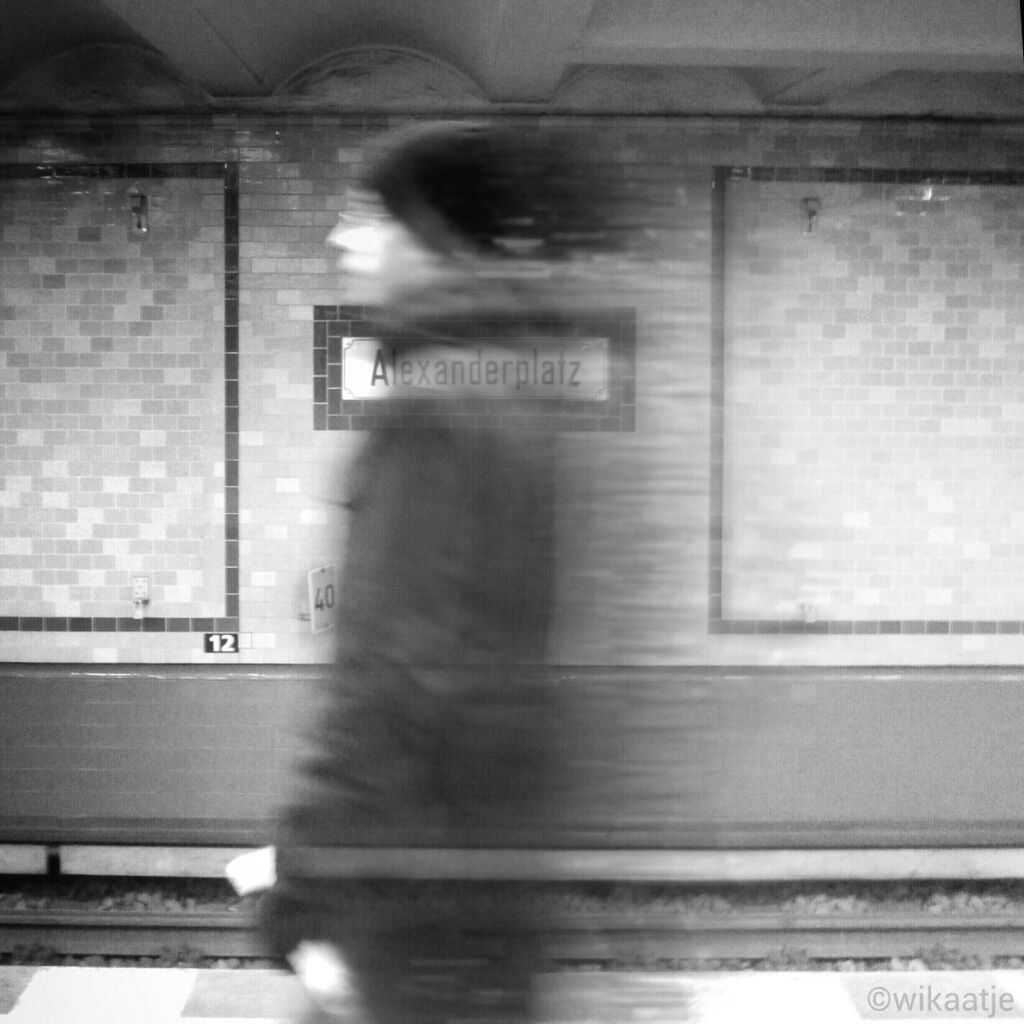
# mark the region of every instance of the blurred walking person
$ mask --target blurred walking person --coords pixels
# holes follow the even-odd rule
[[[527,907],[513,898],[487,902],[470,883],[389,883],[368,879],[353,886],[298,869],[292,851],[337,846],[515,847],[548,845],[556,835],[565,796],[564,739],[558,700],[544,673],[554,585],[554,417],[537,416],[535,396],[507,376],[484,392],[463,374],[454,385],[401,391],[368,434],[344,496],[349,522],[342,574],[336,657],[330,670],[328,706],[280,831],[277,883],[262,906],[263,932],[315,991],[324,1021],[344,1008],[347,984],[374,1023],[529,1020],[530,981],[543,952]],[[580,204],[571,182],[572,145],[487,124],[432,124],[399,131],[376,145],[328,243],[337,250],[346,302],[371,307],[393,369],[401,359],[452,363],[460,349],[518,355],[550,341],[545,331],[580,307],[582,291],[567,283],[564,225]],[[502,936],[484,948],[481,930]]]

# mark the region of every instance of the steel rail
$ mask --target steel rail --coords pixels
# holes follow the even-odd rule
[[[906,958],[937,949],[978,957],[1024,956],[1024,915],[1017,913],[993,914],[956,914],[876,912],[816,914],[761,911],[713,913],[596,913],[562,914],[536,926],[544,931],[549,959],[563,963],[666,963],[683,960],[740,960],[779,961]],[[48,909],[0,912],[0,953],[41,948],[56,955],[153,956],[181,953],[216,958],[266,958],[251,914],[228,911],[206,912],[101,911]],[[480,931],[481,950],[500,938],[485,929]]]
[[[44,909],[0,912],[0,951],[41,949],[60,955],[91,955],[137,957],[187,952],[191,954],[221,958],[238,957],[252,958],[263,956],[251,916],[226,911],[210,912],[175,912]]]

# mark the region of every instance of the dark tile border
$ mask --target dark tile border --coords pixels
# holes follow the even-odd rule
[[[716,166],[712,173],[711,317],[710,488],[708,599],[708,631],[717,635],[795,635],[854,636],[910,635],[933,636],[966,635],[1024,635],[1024,621],[902,619],[813,621],[758,619],[726,619],[723,614],[723,565],[725,390],[725,212],[728,181],[835,183],[863,183],[938,184],[1024,186],[1024,171],[960,171],[865,168],[812,168],[756,166]]]
[[[709,534],[708,612],[711,631],[716,632],[714,626],[723,620],[723,570],[724,455],[725,333],[725,194],[729,168],[717,167],[713,170],[711,212],[711,297],[712,305],[711,328],[709,485],[710,491]]]
[[[714,168],[715,175],[724,174],[726,180],[733,180],[854,184],[873,183],[886,184],[981,185],[1024,185],[1024,170],[1016,171],[956,171],[937,169],[914,170],[883,168],[822,168],[755,166],[727,166]]]
[[[224,504],[225,550],[225,606],[223,616],[194,618],[79,617],[0,616],[0,631],[12,632],[233,632],[239,629],[239,335],[239,174],[238,163],[214,162],[176,163],[112,163],[14,164],[0,164],[0,180],[86,177],[104,179],[147,178],[209,178],[222,180],[224,185],[224,379],[225,411],[224,434],[225,489]]]
[[[223,167],[224,189],[224,358],[225,414],[224,437],[225,487],[224,525],[225,531],[225,614],[227,625],[215,626],[213,631],[237,631],[240,614],[240,548],[239,525],[240,501],[240,427],[239,326],[240,286],[239,241],[239,167],[237,163],[224,163]]]
[[[313,307],[313,430],[350,430],[405,426],[471,426],[502,411],[506,400],[493,398],[437,399],[435,411],[424,411],[423,402],[418,402],[414,423],[405,415],[401,402],[342,399],[341,339],[347,335],[377,336],[368,306],[318,306]],[[506,419],[520,419],[526,424],[539,419],[555,430],[626,432],[636,430],[636,311],[631,307],[600,309],[574,317],[570,326],[608,339],[612,374],[606,400],[585,402],[542,398],[516,401],[517,411]],[[529,317],[529,324],[564,330],[565,316],[541,311]],[[502,318],[502,324],[515,326],[516,318]]]

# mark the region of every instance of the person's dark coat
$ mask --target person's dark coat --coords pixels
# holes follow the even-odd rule
[[[352,475],[347,502],[350,521],[342,575],[336,660],[330,670],[328,706],[278,842],[279,883],[264,904],[264,932],[281,956],[305,939],[330,939],[349,963],[366,1006],[379,1021],[452,1019],[472,1006],[479,1019],[524,1019],[530,973],[539,953],[528,909],[510,899],[498,910],[472,886],[344,885],[290,873],[290,848],[369,846],[511,847],[544,846],[557,828],[562,787],[556,695],[544,671],[553,588],[554,496],[552,435],[499,401],[505,415],[478,415],[470,426],[435,420],[441,405],[401,399],[407,424],[423,413],[422,425],[386,425],[372,431]],[[404,343],[412,351],[441,337],[471,339],[494,328],[491,316],[466,316],[457,321],[436,315],[401,324]],[[482,928],[499,937],[500,956],[482,952],[475,930]]]

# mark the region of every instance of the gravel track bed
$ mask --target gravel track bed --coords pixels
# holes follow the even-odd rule
[[[1024,914],[1024,881],[990,881],[975,883],[944,882],[748,884],[722,886],[614,884],[416,883],[387,882],[338,886],[345,903],[374,905],[380,899],[408,900],[426,906],[466,905],[466,900],[485,908],[510,899],[550,914],[652,914],[661,917],[696,914],[779,913],[829,915],[884,913],[922,913],[967,915]],[[114,911],[255,913],[259,896],[238,897],[226,881],[210,879],[0,876],[0,912],[56,909]]]

